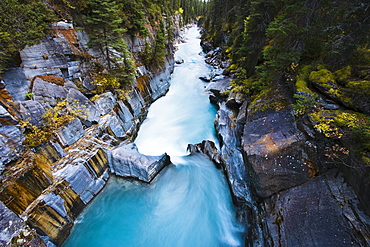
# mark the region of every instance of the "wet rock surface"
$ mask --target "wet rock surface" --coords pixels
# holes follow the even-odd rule
[[[8,125],[10,126],[1,126],[0,129],[0,170],[3,170],[3,166],[13,160],[18,159],[19,155],[24,148],[23,144],[22,143],[24,140],[24,136],[23,134],[17,126],[13,125]]]
[[[119,176],[135,178],[141,181],[149,183],[163,168],[171,163],[170,158],[166,153],[159,156],[147,156],[139,153],[137,148],[135,144],[131,143],[132,144],[125,144],[113,150],[112,151],[112,162],[111,169],[113,173]]]
[[[0,220],[0,225],[10,229],[9,223],[14,215],[23,219],[22,224],[30,227],[35,240],[24,242],[30,246],[61,245],[68,236],[76,218],[86,206],[104,187],[110,177],[111,167],[120,176],[126,176],[128,171],[120,166],[117,157],[114,168],[112,154],[116,154],[117,146],[123,142],[127,144],[134,138],[139,126],[144,119],[149,105],[168,91],[170,74],[173,70],[174,59],[172,54],[166,57],[165,65],[153,72],[142,66],[137,68],[139,76],[127,90],[127,98],[118,100],[117,95],[110,92],[101,95],[92,101],[87,97],[91,97],[96,86],[90,77],[91,65],[88,60],[79,59],[84,56],[94,57],[104,64],[101,54],[93,50],[85,50],[88,38],[83,31],[76,31],[70,23],[60,22],[54,25],[55,36],[44,40],[32,47],[27,47],[21,51],[21,67],[7,70],[2,76],[0,87],[0,172],[2,183],[0,198],[4,203]],[[27,121],[36,126],[42,127],[43,115],[47,109],[56,106],[63,107],[66,100],[66,111],[78,117],[60,127],[52,136],[51,140],[34,147],[30,153],[21,153],[26,149],[23,145],[25,129],[21,128],[19,124],[20,119]],[[153,157],[146,156],[136,153],[129,162],[130,176],[149,183],[162,168],[170,163],[168,155]],[[128,38],[134,56],[136,58],[148,40]],[[4,243],[11,241],[7,232],[4,236]],[[4,212],[15,212],[13,216]],[[19,228],[14,219],[14,227]]]
[[[0,228],[1,233],[0,236],[0,245],[5,246],[6,246],[7,243],[11,241],[12,237],[18,233],[23,226],[24,222],[15,213],[10,210],[0,201],[0,223],[1,221]]]
[[[246,239],[247,246],[369,246],[369,240],[370,218],[365,214],[364,203],[360,203],[358,193],[363,194],[367,189],[363,186],[366,182],[355,182],[356,193],[349,185],[348,180],[344,178],[343,171],[347,170],[347,175],[360,181],[366,177],[364,170],[346,167],[341,170],[326,165],[326,159],[319,156],[323,155],[322,146],[318,144],[317,134],[310,124],[297,123],[296,119],[289,107],[279,111],[250,111],[250,102],[240,99],[231,93],[227,99],[221,92],[228,89],[228,83],[225,79],[211,82],[208,88],[212,94],[210,99],[219,106],[215,124],[220,140],[221,150],[217,151],[222,156],[222,161],[233,195],[237,199],[239,217],[249,226]],[[188,148],[192,151],[215,154],[202,143]],[[358,189],[360,183],[363,189]],[[243,193],[247,189],[249,193]]]

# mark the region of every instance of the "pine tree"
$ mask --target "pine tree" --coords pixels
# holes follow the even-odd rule
[[[19,50],[23,49],[27,45],[32,45],[38,42],[44,38],[50,29],[51,23],[55,21],[55,17],[51,11],[41,1],[37,0],[20,1],[18,0],[2,0],[0,3],[0,11],[1,15],[0,22],[0,72],[7,67],[7,62],[15,56]]]
[[[120,5],[113,0],[89,0],[88,4],[89,12],[87,16],[87,22],[90,32],[90,39],[89,46],[90,46],[99,50],[105,55],[108,65],[108,69],[112,69],[112,51],[109,49],[114,46],[118,41],[122,40],[123,35],[126,30],[121,27],[123,20],[120,16]]]

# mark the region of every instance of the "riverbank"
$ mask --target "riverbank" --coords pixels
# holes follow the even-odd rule
[[[350,178],[344,172],[352,168],[352,172],[361,173],[366,168],[359,168],[331,165],[333,156],[324,155],[336,151],[325,147],[328,143],[319,131],[313,127],[311,122],[299,119],[289,104],[278,108],[274,105],[265,103],[272,100],[264,98],[254,101],[242,94],[230,92],[230,84],[231,78],[227,78],[213,80],[207,88],[211,92],[210,100],[219,106],[215,124],[220,140],[220,148],[217,152],[210,143],[203,143],[192,149],[205,153],[214,158],[215,162],[224,168],[236,204],[239,208],[239,216],[249,228],[246,242],[248,246],[369,246],[369,229],[370,219],[367,214],[366,202],[361,202],[358,197],[365,191],[355,191],[350,185]],[[274,100],[285,99],[286,101],[293,100],[291,95],[285,89],[283,84],[279,84],[274,96]],[[220,54],[217,49],[208,53],[211,61],[221,64],[220,58],[212,54]],[[341,107],[336,105],[336,110]],[[366,176],[361,179],[366,180]]]
[[[89,76],[89,61],[81,61],[77,55],[88,50],[86,33],[72,28],[64,29],[64,26],[56,25],[54,30],[59,36],[54,39],[45,39],[39,44],[21,51],[22,60],[35,65],[11,69],[2,74],[1,105],[1,124],[0,129],[2,146],[1,151],[1,211],[9,217],[2,218],[1,224],[2,228],[1,243],[5,245],[18,244],[36,246],[43,246],[43,243],[61,245],[68,235],[76,218],[93,198],[102,190],[111,174],[110,170],[120,171],[120,166],[125,164],[117,152],[119,143],[130,143],[135,136],[140,125],[144,119],[149,105],[168,91],[170,75],[174,68],[173,45],[166,59],[164,66],[151,71],[142,66],[137,67],[137,78],[130,87],[126,88],[125,97],[119,97],[110,92],[91,98],[89,92],[95,88]],[[31,124],[37,129],[43,122],[44,115],[53,111],[59,114],[56,121],[66,116],[60,115],[66,111],[74,112],[73,118],[65,122],[57,131],[51,130],[51,138],[45,141],[42,136],[28,136],[26,140],[31,147],[25,146],[25,127]],[[129,175],[143,179],[146,175],[148,183],[161,168],[169,163],[169,159],[149,158],[142,166],[149,170],[139,169]],[[55,51],[46,48],[53,47],[62,53],[62,57],[49,55],[47,59],[39,59],[39,54],[47,54]],[[135,52],[144,47],[139,38],[131,39],[131,47],[135,47]],[[92,56],[97,56],[96,51],[90,50]],[[153,169],[152,162],[159,166]],[[28,79],[34,77],[31,84]],[[30,93],[25,95],[29,87]],[[10,222],[18,222],[15,226]],[[77,56],[70,56],[71,52]],[[69,75],[64,75],[65,70]],[[38,143],[32,146],[32,142]],[[124,171],[121,175],[127,175]]]

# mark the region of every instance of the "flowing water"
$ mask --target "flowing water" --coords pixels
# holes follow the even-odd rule
[[[194,27],[187,31],[186,35],[188,39],[186,43],[180,45],[176,55],[184,59],[184,63],[176,67],[172,76],[170,89],[166,96],[159,99],[150,108],[147,118],[142,125],[137,138],[135,142],[141,153],[149,155],[159,155],[167,151],[173,164],[163,170],[151,184],[146,184],[119,178],[111,178],[105,188],[99,195],[87,208],[79,218],[64,246],[82,246],[86,247],[95,246],[192,247],[243,246],[243,228],[236,219],[229,188],[221,170],[216,169],[213,163],[206,157],[200,154],[188,155],[186,151],[187,143],[195,144],[207,139],[217,142],[213,125],[216,110],[209,102],[208,96],[204,91],[205,83],[198,79],[199,76],[206,75],[210,72],[210,67],[204,63],[198,37],[199,31]]]

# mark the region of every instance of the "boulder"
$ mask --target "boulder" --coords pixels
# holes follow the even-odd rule
[[[41,103],[49,103],[50,105],[54,105],[57,103],[56,98],[60,99],[64,99],[67,97],[68,91],[67,89],[62,86],[46,81],[38,77],[36,77],[33,82],[32,92],[33,96],[33,99],[40,102]]]
[[[205,89],[211,93],[210,98],[211,102],[216,104],[220,101],[225,99],[225,97],[221,94],[225,91],[229,89],[230,85],[230,79],[219,79],[221,80],[216,80],[209,83]]]
[[[0,245],[3,246],[7,246],[7,245],[11,240],[14,235],[18,234],[18,233],[23,226],[24,223],[22,219],[20,218],[0,201],[0,216],[1,214],[0,221]]]
[[[276,194],[265,200],[265,212],[266,224],[268,228],[270,243],[271,246],[341,246],[345,247],[350,246],[370,246],[370,235],[368,222],[370,218],[358,209],[358,201],[353,191],[344,181],[342,174],[333,171],[322,176],[316,177],[301,185]]]
[[[0,127],[0,173],[2,173],[3,166],[13,160],[17,159],[24,147],[21,143],[25,140],[24,136],[17,126],[11,125],[7,126],[4,126]]]
[[[21,115],[22,120],[27,121],[33,125],[40,126],[42,125],[42,117],[45,112],[45,110],[43,106],[37,101],[33,100],[29,100],[27,101],[23,101],[19,102],[18,106],[20,117]]]
[[[108,93],[100,94],[98,98],[94,100],[94,102],[97,108],[98,109],[100,110],[102,115],[108,114],[108,113],[112,112],[117,103],[117,101],[115,97],[112,92],[106,92]]]
[[[135,144],[131,143],[122,145],[112,151],[112,158],[111,171],[118,176],[135,178],[146,183],[150,183],[157,174],[167,165],[171,163],[170,158],[166,153],[159,156],[147,156],[140,153],[139,152]]]
[[[209,82],[213,79],[212,76],[208,75],[206,76],[200,76],[199,79],[205,82]]]
[[[64,147],[70,146],[71,145],[78,141],[84,134],[84,130],[80,120],[79,119],[75,119],[70,122],[64,126],[57,132],[55,134],[57,137],[60,144]]]
[[[58,29],[63,30],[68,29],[72,29],[74,28],[72,23],[69,23],[64,21],[60,21],[58,22],[53,24],[52,27],[54,29]]]
[[[100,117],[101,113],[91,101],[78,90],[71,88],[68,92],[67,96],[68,106],[70,110],[75,111],[78,116],[83,120],[90,122],[98,122]]]
[[[22,68],[11,68],[4,71],[1,75],[6,89],[12,97],[13,101],[21,101],[26,100],[26,94],[29,92],[30,82],[27,78],[25,74],[23,73]]]
[[[87,89],[88,90],[92,91],[92,90],[96,89],[97,85],[93,83],[93,80],[89,77],[85,77],[85,78],[82,83],[83,87]]]
[[[189,154],[198,153],[202,153],[208,156],[211,160],[217,167],[218,168],[222,168],[224,165],[223,161],[214,142],[207,140],[205,140],[201,142],[203,143],[195,144],[188,144],[187,150],[191,153]]]
[[[249,169],[254,185],[259,196],[263,197],[267,197],[284,189],[290,188],[305,182],[317,173],[317,166],[311,162],[313,160],[308,156],[306,151],[312,146],[305,138],[302,132],[296,126],[294,117],[289,110],[279,112],[271,113],[266,116],[245,124],[242,139],[242,144],[245,155],[248,161]]]
[[[207,53],[214,49],[212,44],[211,43],[206,41],[203,39],[202,39],[200,44],[204,52]]]
[[[182,57],[177,57],[176,59],[175,57],[175,62],[176,64],[180,64],[184,63],[184,59],[180,58]]]
[[[127,137],[127,135],[123,126],[123,124],[121,120],[118,117],[114,111],[113,113],[109,114],[106,115],[101,118],[98,124],[100,128],[109,134],[117,138],[123,138]]]
[[[0,105],[0,126],[5,125],[13,125],[17,124],[17,122],[14,118],[4,107]]]

